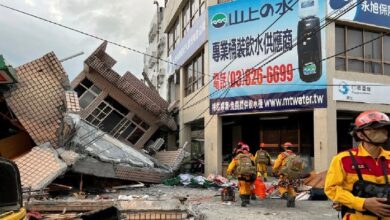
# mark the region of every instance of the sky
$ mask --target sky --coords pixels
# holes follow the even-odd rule
[[[25,0],[0,0],[0,4],[5,5],[26,12],[99,37],[143,52],[146,51],[148,34],[153,16],[157,9],[152,0]],[[10,65],[16,67],[41,57],[50,52],[54,52],[60,60],[81,52],[85,53],[82,55],[62,63],[71,81],[82,71],[84,60],[103,42],[98,40],[38,19],[5,8],[0,6],[0,25],[1,29],[0,40],[0,52]],[[117,61],[113,69],[122,75],[128,70],[140,78],[143,67],[143,55],[109,44],[106,51],[111,56]],[[159,0],[160,6],[164,5],[163,0]]]

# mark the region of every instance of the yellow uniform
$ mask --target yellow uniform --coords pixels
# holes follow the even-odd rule
[[[241,195],[251,195],[252,193],[252,186],[254,179],[253,177],[249,176],[244,176],[238,175],[238,178],[239,182],[238,181],[239,193]],[[227,171],[227,175],[232,175],[233,171],[237,168],[238,164],[238,158],[241,153],[240,153],[232,160],[228,167]],[[253,162],[254,162],[254,158],[252,154],[248,153],[249,154],[252,161]]]
[[[259,177],[263,177],[264,181],[266,181],[267,176],[268,178],[267,169],[267,165],[270,165],[271,161],[271,158],[267,151],[262,150],[258,150],[255,155],[255,159],[254,159],[257,164],[257,176]],[[264,151],[265,154],[268,160],[268,163],[260,162],[258,162],[259,158],[261,152],[259,151]]]
[[[349,220],[375,220],[379,218],[377,217],[360,213],[367,210],[364,210],[363,206],[365,199],[354,195],[352,193],[353,184],[359,179],[353,165],[352,159],[348,151],[340,153],[336,156],[333,159],[327,173],[324,190],[327,196],[332,200],[340,203],[355,211],[355,213],[351,213],[347,212],[343,218]],[[379,184],[384,184],[385,182],[380,158],[384,157],[388,175],[390,173],[390,152],[381,148],[381,151],[378,159],[373,158],[360,143],[357,149],[353,149],[352,152],[356,160],[362,174],[363,180]],[[380,218],[383,220],[390,220],[390,217]],[[390,178],[390,175],[387,176]]]
[[[285,158],[289,155],[294,153],[290,150],[286,150],[278,155],[277,159],[275,161],[272,169],[273,173],[275,173],[279,175],[279,179],[278,186],[279,191],[282,196],[283,196],[287,191],[290,196],[295,197],[296,193],[294,188],[298,186],[299,182],[299,180],[289,180],[279,173],[281,168],[285,166],[286,162]]]

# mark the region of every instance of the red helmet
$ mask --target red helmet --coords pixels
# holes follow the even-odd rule
[[[354,125],[354,131],[358,131],[370,126],[374,128],[376,128],[390,125],[390,121],[389,117],[385,114],[376,110],[371,110],[363,112],[356,118]]]
[[[240,140],[237,144],[237,146],[241,146],[246,144],[245,143],[241,141]]]
[[[243,150],[250,151],[250,149],[248,145],[247,144],[243,144],[241,148]]]
[[[285,142],[283,145],[283,147],[288,148],[293,146],[294,145],[290,142]]]

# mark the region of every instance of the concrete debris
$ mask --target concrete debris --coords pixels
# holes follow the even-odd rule
[[[150,159],[140,152],[110,136],[96,128],[90,125],[86,121],[80,120],[80,127],[77,131],[75,137],[71,140],[70,147],[73,150],[81,154],[88,155],[97,158],[103,162],[115,163],[119,164],[121,163],[126,164],[137,167],[154,167],[154,163]]]
[[[170,176],[171,168],[159,162],[155,159],[137,150],[131,146],[125,144],[101,131],[83,120],[78,121],[79,126],[73,126],[76,130],[69,133],[73,135],[73,137],[67,144],[66,148],[80,155],[80,159],[73,164],[71,169],[75,172],[92,175],[100,177],[121,179],[137,181],[152,182],[159,182],[164,178]],[[153,172],[158,174],[159,178],[155,179],[156,176],[152,176]],[[141,177],[145,177],[145,179],[139,178]]]
[[[88,213],[92,216],[90,213],[96,213],[100,210],[110,209],[112,207],[116,207],[122,216],[126,216],[126,219],[151,219],[151,216],[157,216],[153,219],[189,219],[191,216],[190,212],[186,206],[180,203],[177,199],[157,200],[148,200],[148,195],[144,195],[135,200],[136,196],[127,196],[132,199],[125,199],[125,201],[117,200],[105,200],[101,201],[89,200],[62,200],[40,201],[33,201],[26,204],[27,210],[33,210],[40,213],[47,218],[61,217],[61,214],[50,214],[51,216],[43,213],[62,213],[62,215],[71,215],[74,213]],[[65,209],[67,213],[63,213]]]
[[[125,189],[136,188],[145,187],[145,184],[141,183],[137,183],[139,184],[128,185],[116,186],[112,187],[112,189],[117,190],[121,189]]]
[[[82,174],[92,175],[98,177],[110,178],[153,183],[159,183],[164,179],[169,178],[173,171],[177,170],[185,154],[184,149],[170,152],[158,152],[165,142],[162,138],[157,138],[148,149],[152,151],[156,157],[145,154],[138,148],[118,140],[96,127],[91,125],[81,117],[81,110],[78,98],[78,94],[71,89],[68,77],[54,53],[50,53],[38,59],[17,68],[19,83],[4,95],[6,103],[15,115],[21,127],[35,143],[32,146],[40,145],[31,149],[31,146],[19,154],[20,156],[14,159],[20,170],[23,187],[29,187],[33,190],[41,190],[46,187],[55,179],[69,170]],[[142,83],[129,73],[122,78],[113,73],[114,78],[118,78],[117,84],[128,96],[130,90],[137,94],[141,91],[142,96],[136,99],[137,103],[153,113],[154,117],[165,115],[164,126],[176,130],[176,124],[171,116],[167,112],[168,103],[156,94],[150,92]],[[94,53],[91,57],[96,58],[96,62],[104,62],[109,60],[107,54],[102,53],[107,59],[100,60],[101,57]],[[154,132],[159,129],[159,125],[154,125]],[[167,161],[158,161],[166,157]],[[105,45],[100,49],[105,50]]]

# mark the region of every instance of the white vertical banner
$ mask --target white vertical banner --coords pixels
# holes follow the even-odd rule
[[[377,104],[390,104],[390,85],[388,84],[370,83],[357,81],[353,81],[337,79],[333,79],[333,99],[339,101],[357,102]]]

